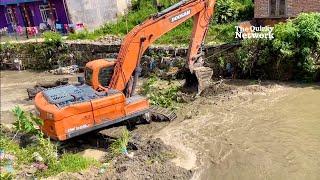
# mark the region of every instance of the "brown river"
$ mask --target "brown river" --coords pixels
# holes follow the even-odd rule
[[[199,98],[194,102],[182,104],[178,111],[178,119],[156,133],[154,137],[160,137],[165,143],[174,147],[177,151],[177,157],[172,161],[182,167],[194,170],[193,179],[241,179],[245,180],[268,179],[300,179],[315,180],[320,179],[320,84],[303,85],[290,83],[275,83],[271,82],[264,85],[250,85],[250,83],[230,83],[233,88],[232,93]],[[39,82],[57,79],[62,77],[44,73],[1,71],[1,122],[12,123],[12,118],[10,111],[17,104],[28,110],[33,108],[32,101],[27,101],[26,88],[31,87]],[[67,76],[74,80],[76,76]]]
[[[180,152],[175,162],[182,167],[197,170],[193,179],[254,179],[300,179],[320,179],[320,86],[318,85],[273,84],[265,87],[247,85],[239,86],[234,94],[228,97],[216,98],[201,98],[189,105],[183,107],[182,116],[191,112],[192,118],[174,122],[158,134],[165,142],[177,148]]]

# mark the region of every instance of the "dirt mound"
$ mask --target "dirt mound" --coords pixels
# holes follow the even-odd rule
[[[112,166],[106,174],[106,179],[190,179],[193,173],[194,172],[175,166],[170,160],[175,157],[175,156],[169,146],[164,145],[160,139],[155,139],[143,140],[137,136],[133,138],[132,143],[138,148],[134,153],[133,157],[129,157],[124,155],[118,157],[112,161],[111,166]]]
[[[215,96],[219,95],[232,94],[235,89],[236,89],[235,87],[222,82],[218,82],[216,83],[215,83],[209,86],[208,88],[204,89],[202,93],[201,92],[201,96],[205,97],[210,96]]]

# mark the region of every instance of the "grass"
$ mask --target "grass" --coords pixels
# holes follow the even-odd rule
[[[48,169],[44,171],[40,171],[36,172],[36,177],[46,177],[56,175],[62,172],[78,172],[86,169],[92,166],[99,166],[99,162],[93,159],[85,158],[78,154],[65,153],[60,157],[56,159],[56,161],[47,162],[48,166]],[[50,157],[49,153],[51,153],[41,145],[37,146],[28,146],[25,148],[21,148],[16,141],[13,141],[7,137],[1,134],[0,145],[0,149],[3,150],[7,154],[14,155],[15,158],[14,163],[14,169],[17,171],[22,171],[21,167],[30,165],[35,162],[32,156],[33,152],[39,152],[45,160]],[[1,168],[5,165],[4,161],[1,162]],[[4,174],[1,175],[4,176]]]
[[[11,154],[15,156],[17,160],[16,162],[18,166],[24,164],[31,164],[33,161],[33,159],[31,155],[32,154],[36,151],[36,149],[32,147],[22,148],[21,149],[18,143],[2,134],[1,133],[0,140],[0,149],[7,153]]]
[[[99,162],[93,159],[87,158],[85,158],[78,154],[72,154],[66,153],[61,156],[58,162],[49,167],[46,171],[40,172],[37,173],[37,176],[42,177],[47,177],[56,175],[62,172],[79,172],[88,168],[92,166],[99,166]]]
[[[126,152],[127,150],[128,143],[130,139],[131,136],[130,135],[129,131],[126,129],[124,129],[120,138],[119,138],[114,142],[110,145],[109,149],[111,154],[111,158],[112,158]]]
[[[152,15],[158,12],[157,8],[153,5],[152,1],[140,0],[133,3],[133,7],[131,11],[126,15],[118,19],[118,21],[112,23],[108,23],[104,25],[98,29],[92,32],[84,31],[69,35],[68,39],[72,40],[79,39],[86,39],[95,40],[106,35],[116,35],[122,37],[126,35],[130,30],[147,19]],[[155,44],[167,44],[182,45],[186,45],[190,43],[190,38],[192,31],[192,21],[191,19],[181,24],[181,25],[164,35],[155,42]],[[209,32],[206,39],[206,44],[219,44],[232,42],[235,40],[234,37],[235,29],[234,27],[236,23],[219,24],[213,23],[210,26]],[[171,4],[178,1],[172,0],[161,0],[161,2],[164,6],[163,8],[167,7]],[[245,1],[251,1],[249,0],[242,0]]]
[[[166,87],[160,86],[158,85],[159,79],[155,76],[151,76],[148,80],[143,83],[141,93],[146,96],[147,96],[150,101],[151,104],[154,105],[161,106],[161,107],[174,109],[178,98],[177,94],[181,87],[176,85],[170,84]]]

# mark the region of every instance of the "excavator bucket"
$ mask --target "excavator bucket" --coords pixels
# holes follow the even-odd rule
[[[189,71],[186,75],[186,81],[184,87],[188,92],[197,92],[197,95],[200,95],[202,91],[209,87],[211,80],[212,74],[213,76],[213,71],[211,68],[202,66],[201,67],[197,67],[192,70],[195,72],[191,74]]]
[[[198,67],[194,69],[194,72],[196,76],[198,83],[198,93],[196,94],[199,94],[210,85],[212,74],[213,76],[213,70],[211,68],[202,66],[203,67]]]

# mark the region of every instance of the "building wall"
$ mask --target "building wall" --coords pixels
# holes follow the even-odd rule
[[[5,17],[5,13],[7,13],[7,8],[12,7],[16,9],[17,25],[20,26],[24,27],[27,25],[25,24],[22,12],[22,7],[24,3],[15,4],[12,2],[14,4],[1,5],[0,6],[0,26],[1,28],[6,27],[10,28],[9,29],[11,33],[13,30],[12,25],[7,22]],[[45,4],[44,1],[35,1],[37,2],[33,2],[25,3],[29,7],[32,12],[32,14],[29,19],[32,19],[34,26],[39,26],[40,23],[47,23],[45,22],[47,21],[42,19],[40,10],[39,6]],[[58,17],[57,22],[58,23],[63,24],[67,24],[69,23],[65,8],[63,2],[63,0],[50,0],[51,3],[55,5],[56,12]],[[5,2],[10,2],[8,0]],[[48,3],[49,0],[47,0]]]
[[[299,13],[306,12],[320,12],[320,0],[287,0],[287,15],[290,17],[296,17]]]
[[[74,23],[84,23],[89,30],[92,30],[108,22],[116,20],[117,17],[125,12],[128,8],[130,0],[66,0],[66,2],[69,14],[70,20]]]
[[[1,5],[0,8],[0,28],[8,27],[7,26],[8,24],[5,17],[5,7]]]
[[[287,17],[296,17],[299,13],[306,12],[320,12],[320,0],[286,0],[287,13]],[[269,16],[269,0],[255,0],[255,4],[254,15],[255,18],[268,18]]]

